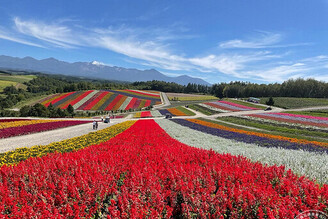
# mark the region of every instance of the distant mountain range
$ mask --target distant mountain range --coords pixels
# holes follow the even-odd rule
[[[4,68],[16,70],[34,71],[47,73],[54,74],[60,74],[74,76],[81,76],[89,78],[105,79],[109,80],[126,81],[130,82],[141,81],[147,81],[156,80],[169,82],[173,82],[184,85],[191,83],[206,85],[210,85],[211,84],[199,78],[196,78],[185,75],[180,76],[176,77],[170,77],[165,75],[154,69],[145,70],[131,69],[120,67],[113,67],[102,64],[96,61],[90,62],[77,62],[71,63],[51,58],[40,60],[35,59],[31,57],[19,58],[8,56],[0,55],[0,68]]]

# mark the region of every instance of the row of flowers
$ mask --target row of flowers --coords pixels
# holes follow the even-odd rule
[[[247,115],[250,116],[260,118],[268,119],[278,121],[290,123],[295,123],[312,126],[316,126],[321,127],[328,128],[328,118],[324,117],[308,117],[301,115],[292,114],[284,113],[266,113],[264,114],[257,114]]]
[[[280,121],[269,119],[257,117],[249,115],[247,117],[247,115],[245,116],[236,116],[238,117],[246,119],[251,121],[255,121],[257,122],[271,124],[276,125],[280,125],[288,127],[304,129],[313,130],[318,130],[326,132],[328,132],[328,128],[315,126],[308,125],[297,123],[290,122]]]
[[[134,121],[128,121],[118,124],[114,125],[104,129],[81,136],[49,144],[50,145],[35,146],[28,148],[25,147],[16,149],[16,150],[4,153],[0,153],[0,166],[7,165],[11,165],[16,164],[22,161],[32,157],[41,157],[47,155],[47,154],[56,152],[61,153],[75,151],[79,150],[88,146],[98,144],[107,141],[111,138],[124,131],[134,124]]]
[[[184,109],[185,112],[182,112],[184,111],[177,109],[179,108],[169,108],[167,109],[159,110],[160,113],[165,116],[166,115],[168,114],[172,116],[184,116],[195,115],[194,113],[186,109]],[[188,113],[185,113],[186,111]]]
[[[214,101],[212,102],[205,102],[204,104],[212,107],[217,108],[224,111],[230,111],[234,112],[241,111],[255,110],[259,110],[259,108],[245,106],[240,104],[232,103],[234,102],[224,101]]]
[[[260,146],[269,148],[272,147],[289,149],[298,150],[305,150],[311,152],[328,153],[328,143],[314,141],[310,141],[303,139],[290,138],[282,136],[276,135],[267,134],[263,133],[232,128],[224,126],[210,122],[197,119],[185,119],[187,120],[179,119],[174,119],[173,121],[181,125],[210,134],[225,138],[247,143],[256,144]]]
[[[188,146],[179,142],[172,138],[152,120],[139,120],[129,129],[106,142],[74,152],[61,154],[55,153],[36,159],[29,159],[14,166],[1,168],[0,193],[0,215],[8,217],[14,216],[18,218],[45,217],[78,217],[149,218],[265,218],[293,218],[300,213],[309,209],[314,209],[327,212],[328,186],[324,184],[322,187],[304,177],[298,177],[290,171],[285,171],[284,167],[270,166],[265,166],[259,163],[253,163],[243,157],[217,153]]]
[[[6,128],[0,129],[0,138],[5,138],[17,136],[21,135],[25,135],[34,133],[52,130],[81,124],[90,123],[90,121],[83,121],[71,120],[73,121],[65,120],[61,120],[56,121],[52,120],[39,120],[41,121],[36,123],[30,124],[28,124],[21,126],[10,127]],[[29,122],[31,121],[26,121]],[[23,123],[25,122],[20,122]]]
[[[199,103],[201,104],[197,104],[203,107],[207,108],[211,110],[213,110],[219,113],[222,113],[229,112],[228,110],[224,110],[216,107],[217,106],[212,106],[212,104],[210,103],[205,103],[207,104],[203,103]]]
[[[3,120],[0,124],[0,130],[9,128],[25,126],[35,124],[46,123],[53,122],[57,122],[61,120],[39,119],[14,119],[16,120],[8,119],[10,120],[3,119]]]
[[[156,120],[157,123],[172,137],[183,143],[192,146],[209,150],[213,150],[219,153],[223,154],[227,153],[238,156],[240,155],[246,157],[252,161],[268,165],[282,165],[286,167],[286,170],[290,169],[299,176],[305,176],[322,184],[328,184],[328,155],[325,153],[315,153],[302,150],[291,150],[283,148],[271,147],[263,147],[256,144],[247,143],[221,137],[186,127],[178,124],[170,120]]]
[[[144,97],[159,99],[157,100],[160,101],[160,95],[155,93],[151,93],[144,91],[135,90],[131,90],[127,89],[129,90],[120,90],[127,93],[136,95],[140,96],[141,100],[143,96]]]

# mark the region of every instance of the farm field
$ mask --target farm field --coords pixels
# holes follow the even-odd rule
[[[23,83],[31,80],[37,76],[29,75],[12,75],[4,74],[0,73],[0,92],[2,92],[5,87],[10,86],[14,86],[18,88],[26,89],[26,87]]]
[[[57,94],[51,95],[39,101],[47,107],[51,103],[54,107],[58,107],[62,109],[67,109],[68,105],[72,105],[75,110],[89,110],[94,111],[98,110],[105,111],[114,111],[121,110],[140,109],[152,105],[161,104],[161,99],[159,94],[142,91],[132,90],[92,90],[88,91],[80,91],[67,93]]]
[[[274,106],[286,109],[301,108],[311,107],[318,106],[328,106],[328,99],[320,98],[302,98],[282,97],[273,97],[274,102]],[[261,98],[261,99],[260,103],[265,104],[268,99],[269,98]]]
[[[169,100],[180,101],[194,101],[205,100],[203,101],[210,100],[217,100],[218,98],[214,96],[208,95],[201,95],[193,94],[175,93],[169,93],[169,92],[165,94],[168,96]]]
[[[275,147],[272,141],[267,145],[257,145],[255,141],[247,142],[222,136],[223,131],[216,131],[219,135],[207,130],[219,128],[195,119],[176,119],[170,120],[158,119],[125,122],[94,133],[48,145],[20,149],[0,155],[1,162],[0,201],[0,214],[4,217],[16,216],[21,218],[42,216],[51,217],[57,216],[68,217],[156,217],[199,217],[223,217],[238,218],[242,216],[249,218],[293,218],[305,209],[313,209],[327,212],[328,203],[327,169],[323,164],[327,165],[327,154],[283,147]],[[276,139],[280,146],[289,145],[280,139]],[[291,143],[302,148],[302,143],[292,141]],[[317,182],[309,179],[317,178]],[[317,144],[312,148],[319,148]]]

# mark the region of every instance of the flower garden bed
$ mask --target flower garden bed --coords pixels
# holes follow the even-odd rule
[[[218,153],[188,146],[172,138],[152,120],[140,120],[124,132],[106,142],[95,145],[70,153],[54,153],[38,158],[32,158],[9,167],[3,166],[0,170],[1,174],[0,187],[0,214],[4,217],[14,216],[19,218],[34,217],[79,217],[158,218],[189,218],[193,217],[206,218],[293,218],[300,213],[309,209],[320,210],[327,213],[328,185],[321,186],[305,177],[299,177],[290,171],[286,171],[283,166],[266,166],[259,163],[254,163],[244,157]]]
[[[70,121],[66,120],[28,120],[26,121],[19,121],[9,122],[1,124],[4,127],[0,129],[0,138],[5,138],[22,135],[26,135],[28,134],[57,129],[86,123],[90,123],[90,121],[78,121],[74,120]]]

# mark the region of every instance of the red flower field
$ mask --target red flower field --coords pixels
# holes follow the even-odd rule
[[[300,212],[310,209],[327,211],[328,189],[327,185],[320,186],[304,177],[299,177],[281,167],[274,166],[268,167],[258,163],[253,163],[244,157],[218,154],[214,152],[191,147],[174,140],[152,120],[140,120],[131,127],[107,142],[74,152],[61,154],[57,153],[38,158],[32,158],[22,162],[16,166],[4,167],[0,168],[0,214],[4,217],[22,218],[33,217],[43,218],[92,217],[97,214],[111,218],[156,218],[160,217],[193,218],[293,218]]]

